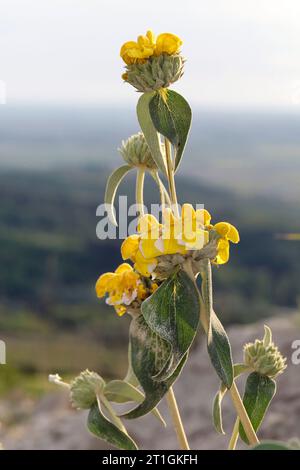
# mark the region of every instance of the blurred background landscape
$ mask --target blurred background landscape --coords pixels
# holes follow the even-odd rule
[[[99,275],[120,264],[120,240],[102,241],[96,238],[96,207],[103,202],[105,182],[110,172],[122,162],[117,150],[122,140],[139,130],[135,114],[137,94],[120,80],[122,65],[118,55],[120,44],[152,26],[157,32],[171,30],[184,38],[184,53],[188,58],[185,75],[175,88],[189,100],[194,114],[190,138],[178,175],[179,202],[203,203],[212,214],[214,221],[227,220],[239,227],[241,244],[231,247],[230,263],[214,270],[215,304],[220,317],[233,333],[243,326],[269,317],[282,318],[297,317],[300,298],[300,240],[288,235],[300,233],[300,125],[299,5],[296,1],[288,0],[282,9],[282,2],[266,0],[241,3],[237,1],[187,2],[184,22],[181,1],[154,2],[161,12],[159,17],[155,8],[147,13],[133,0],[132,7],[137,15],[129,15],[126,5],[116,0],[102,2],[55,0],[38,4],[33,0],[3,0],[1,17],[0,80],[7,85],[7,103],[0,106],[0,339],[7,343],[7,365],[0,365],[0,420],[5,430],[23,421],[54,388],[47,380],[48,374],[57,372],[68,379],[87,367],[108,378],[121,377],[126,372],[128,317],[118,318],[114,311],[95,298],[94,285]],[[120,194],[129,192],[129,201],[133,200],[134,180],[126,179],[120,188]],[[146,202],[153,201],[153,182],[146,178]],[[295,338],[299,337],[299,323],[295,321]],[[49,414],[57,405],[49,403]]]
[[[23,375],[35,386],[37,375],[47,376],[48,372],[73,373],[84,367],[97,368],[105,375],[119,375],[125,366],[126,354],[120,354],[126,342],[128,322],[126,318],[118,319],[113,310],[95,298],[94,285],[98,275],[120,264],[119,240],[98,240],[95,232],[97,223],[96,208],[103,200],[105,183],[110,171],[122,162],[116,148],[120,140],[138,129],[134,114],[123,110],[109,110],[82,108],[42,108],[24,109],[1,107],[0,150],[1,155],[0,192],[1,207],[0,228],[1,247],[0,252],[1,334],[8,346],[8,364],[1,372],[9,376],[0,386],[3,391],[19,381]],[[299,180],[300,168],[300,139],[298,115],[244,112],[215,112],[196,109],[189,145],[178,176],[178,191],[181,202],[203,203],[216,220],[229,220],[240,229],[242,243],[232,247],[230,263],[215,270],[215,291],[217,307],[225,323],[248,323],[274,314],[282,307],[295,308],[299,299],[299,241],[284,239],[285,234],[300,232]],[[134,179],[125,181],[119,190],[121,194],[134,187]],[[155,188],[148,177],[146,188],[148,202]],[[118,367],[111,368],[112,360]],[[130,190],[129,201],[134,199]]]

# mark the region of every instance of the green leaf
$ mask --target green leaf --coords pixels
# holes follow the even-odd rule
[[[116,447],[120,449],[129,450],[136,450],[138,449],[134,441],[117,427],[113,424],[104,416],[97,403],[95,403],[90,410],[88,415],[87,426],[90,432],[100,438]]]
[[[177,169],[181,159],[187,139],[189,131],[191,125],[192,113],[191,109],[187,101],[179,94],[172,90],[167,89],[166,100],[160,93],[156,93],[152,98],[149,104],[149,108],[152,121],[157,131],[167,138],[174,146],[176,150],[175,165],[175,170]]]
[[[212,278],[211,267],[211,263],[209,259],[206,260],[203,260],[203,265],[201,271],[200,270],[202,281],[200,301],[201,299],[201,313],[200,318],[207,335],[207,345],[208,351],[212,364],[221,380],[229,390],[233,381],[233,367],[230,343],[225,330],[215,313],[213,307]]]
[[[170,345],[156,334],[150,329],[142,315],[132,321],[130,328],[130,332],[131,352],[132,356],[131,361],[134,372],[144,390],[145,396],[145,400],[138,407],[122,416],[131,420],[149,413],[155,407],[156,407],[168,390],[178,377],[185,363],[188,354],[186,354],[172,376],[168,380],[159,382],[152,379],[161,369],[166,360],[170,355]]]
[[[114,380],[107,383],[104,389],[104,393],[107,399],[114,402],[119,403],[124,403],[131,402],[142,403],[145,398],[144,394],[138,389],[132,385],[124,381],[120,380]],[[167,426],[165,422],[157,408],[154,408],[151,412],[154,416],[158,418],[164,426]]]
[[[199,322],[199,311],[200,309],[198,292],[193,282],[190,278],[184,271],[180,270],[164,281],[162,285],[156,290],[154,294],[142,303],[142,313],[149,327],[164,340],[170,344],[171,348],[170,355],[166,357],[166,361],[159,373],[154,376],[155,380],[165,380],[173,374],[183,357],[189,349],[195,336]]]
[[[109,177],[107,181],[104,199],[109,218],[114,225],[118,226],[115,216],[113,207],[114,203],[115,196],[119,185],[124,177],[132,168],[132,167],[128,165],[124,165],[113,171],[113,172]]]
[[[213,421],[216,431],[224,435],[225,433],[223,429],[222,418],[222,411],[221,407],[222,401],[226,393],[227,389],[225,386],[221,386],[220,390],[219,390],[215,396],[213,403]]]
[[[226,385],[227,389],[231,387],[233,380],[233,368],[231,351],[231,347],[225,329],[216,315],[214,311],[211,312],[210,323],[209,328],[207,336],[207,346],[211,361],[215,369],[221,380]]]
[[[221,434],[225,434],[223,429],[222,418],[222,401],[228,389],[222,382],[220,388],[215,397],[213,403],[213,411],[212,413],[213,417],[213,421],[216,431]],[[234,378],[236,378],[243,373],[249,370],[249,367],[242,363],[234,364],[233,370],[234,368]]]
[[[156,92],[147,92],[142,95],[139,100],[137,106],[137,115],[139,123],[147,143],[150,149],[151,154],[157,166],[162,172],[163,174],[167,176],[167,171],[164,154],[159,135],[153,124],[150,114],[149,108],[149,104]]]
[[[255,431],[257,431],[262,422],[263,418],[276,391],[276,385],[275,381],[266,376],[263,376],[256,372],[254,372],[249,375],[246,383],[243,401],[244,405]],[[240,436],[245,443],[249,443],[242,425],[240,423]]]
[[[287,444],[283,442],[277,441],[270,441],[272,440],[268,441],[261,442],[258,444],[252,447],[251,450],[294,450],[292,447]]]

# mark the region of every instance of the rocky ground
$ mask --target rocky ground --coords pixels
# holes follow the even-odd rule
[[[4,400],[0,404],[0,419],[7,424],[0,429],[0,439],[5,449],[106,449],[106,445],[89,434],[85,428],[85,413],[72,410],[69,405],[67,396],[60,391],[43,397],[38,403],[24,400],[14,400],[14,406]],[[204,342],[200,340],[194,348],[187,365],[175,386],[175,390],[190,443],[192,449],[226,449],[234,421],[234,412],[229,399],[224,399],[224,426],[227,436],[221,436],[216,433],[212,425],[211,412],[212,399],[218,387],[218,380],[209,363]],[[300,436],[300,367],[291,363],[292,350],[291,345],[293,341],[300,338],[300,317],[287,313],[283,315],[281,311],[281,316],[265,321],[272,328],[274,340],[288,359],[288,368],[278,380],[278,392],[268,412],[259,434],[260,438],[284,439]],[[176,439],[169,421],[166,404],[162,402],[160,409],[168,424],[166,429],[151,415],[135,421],[126,422],[129,432],[143,449],[176,449]],[[242,359],[242,344],[263,336],[263,322],[244,326],[232,326],[228,331],[234,353],[235,363]],[[240,389],[243,383],[239,382]]]

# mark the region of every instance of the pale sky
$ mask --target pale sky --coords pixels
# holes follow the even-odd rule
[[[119,55],[120,45],[151,28],[156,33],[173,32],[181,36],[184,42],[182,52],[187,59],[185,75],[175,88],[196,105],[235,107],[252,106],[256,107],[283,106],[293,109],[300,108],[300,0],[292,0],[124,0],[0,0],[0,79],[6,83],[8,104],[18,102],[87,104],[104,105],[126,105],[136,99],[132,88],[122,83],[121,76],[123,65]]]

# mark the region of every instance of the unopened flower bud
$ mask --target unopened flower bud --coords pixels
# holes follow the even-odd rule
[[[85,370],[71,382],[70,387],[70,396],[71,402],[73,407],[79,409],[88,409],[96,402],[97,398],[97,394],[102,391],[105,384],[104,380],[96,373],[88,370]]]
[[[129,165],[136,166],[142,165],[148,167],[149,169],[153,169],[157,168],[156,164],[152,157],[149,147],[142,132],[133,135],[126,140],[122,142],[122,146],[119,150],[121,154],[124,159]]]
[[[269,327],[265,326],[265,334],[263,340],[256,339],[254,343],[249,343],[244,346],[244,361],[246,365],[262,375],[274,378],[283,372],[286,367],[286,360],[272,341],[272,333]]]
[[[151,57],[143,63],[134,63],[126,66],[126,72],[122,77],[125,81],[129,83],[141,92],[148,92],[157,90],[168,87],[179,79],[183,74],[184,58],[179,54],[170,55],[168,54],[162,54],[160,55]]]

